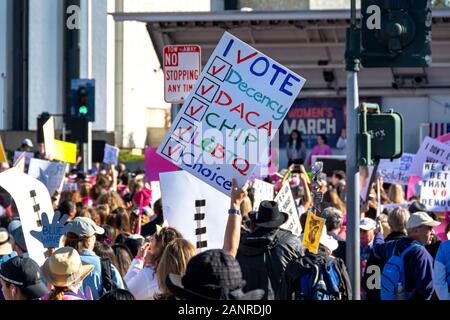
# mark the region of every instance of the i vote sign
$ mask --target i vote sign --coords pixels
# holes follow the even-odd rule
[[[256,165],[261,162],[272,138],[298,95],[305,82],[303,78],[230,34],[225,32],[212,54],[199,78],[174,121],[167,135],[157,150],[158,154],[227,195],[231,195],[231,182],[234,177],[241,187],[249,177]]]

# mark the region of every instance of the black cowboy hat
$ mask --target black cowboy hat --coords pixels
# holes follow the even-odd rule
[[[283,224],[288,220],[289,216],[287,213],[279,211],[278,204],[274,201],[268,201],[266,200],[261,202],[258,211],[249,213],[250,220],[258,226],[268,228],[276,228]]]
[[[213,249],[201,253],[193,257],[188,263],[185,275],[169,274],[166,279],[166,284],[170,291],[178,298],[189,300],[261,300],[264,295],[264,290],[259,289],[244,293],[242,290],[246,283],[242,278],[242,274],[240,266],[237,260],[226,251],[219,249]]]

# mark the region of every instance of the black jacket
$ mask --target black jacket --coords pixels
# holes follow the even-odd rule
[[[279,288],[284,271],[288,263],[300,256],[300,239],[287,230],[275,229],[257,228],[254,232],[242,235],[236,258],[239,262],[242,270],[244,280],[246,281],[245,292],[256,289],[263,289],[265,292],[263,299],[274,300],[276,292]]]

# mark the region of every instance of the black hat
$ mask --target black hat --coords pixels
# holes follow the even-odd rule
[[[0,269],[0,278],[6,282],[13,284],[19,288],[26,297],[30,299],[37,299],[48,293],[48,288],[43,284],[40,272],[40,267],[35,261],[30,258],[17,256],[1,264]]]
[[[288,220],[289,216],[287,213],[279,211],[278,204],[274,201],[265,201],[260,202],[259,210],[256,212],[251,212],[249,215],[250,220],[260,227],[273,228],[277,228]]]
[[[174,274],[169,274],[166,279],[166,284],[169,289],[176,297],[189,300],[259,300],[264,296],[264,291],[259,289],[244,293],[242,290],[246,283],[242,278],[242,274],[240,266],[237,260],[226,251],[219,249],[208,250],[193,257],[187,265],[186,274],[182,276]]]

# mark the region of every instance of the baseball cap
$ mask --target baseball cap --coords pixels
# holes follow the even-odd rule
[[[31,140],[27,138],[22,141],[22,145],[26,145],[30,147],[33,147],[33,144]]]
[[[376,229],[376,223],[373,219],[369,218],[362,218],[360,222],[360,229],[366,230],[367,231]]]
[[[30,258],[17,256],[1,264],[0,269],[0,278],[6,282],[11,283],[20,288],[20,289],[25,296],[30,299],[37,299],[45,295],[49,291],[42,281],[39,265],[35,261]]]
[[[97,226],[92,219],[85,217],[77,217],[71,221],[68,225],[68,227],[67,232],[71,232],[76,234],[81,237],[89,237],[95,234],[101,235],[104,234],[104,229],[100,227]]]
[[[5,255],[10,255],[13,251],[12,244],[12,240],[9,234],[7,229],[3,228],[0,228],[0,256]]]
[[[22,227],[21,222],[20,220],[12,220],[8,226],[8,230],[10,234],[13,238],[15,242],[22,250],[26,252],[27,248],[24,236]]]
[[[418,227],[423,226],[435,227],[440,225],[441,223],[432,219],[426,212],[418,211],[411,215],[407,223],[407,229],[410,229]]]

